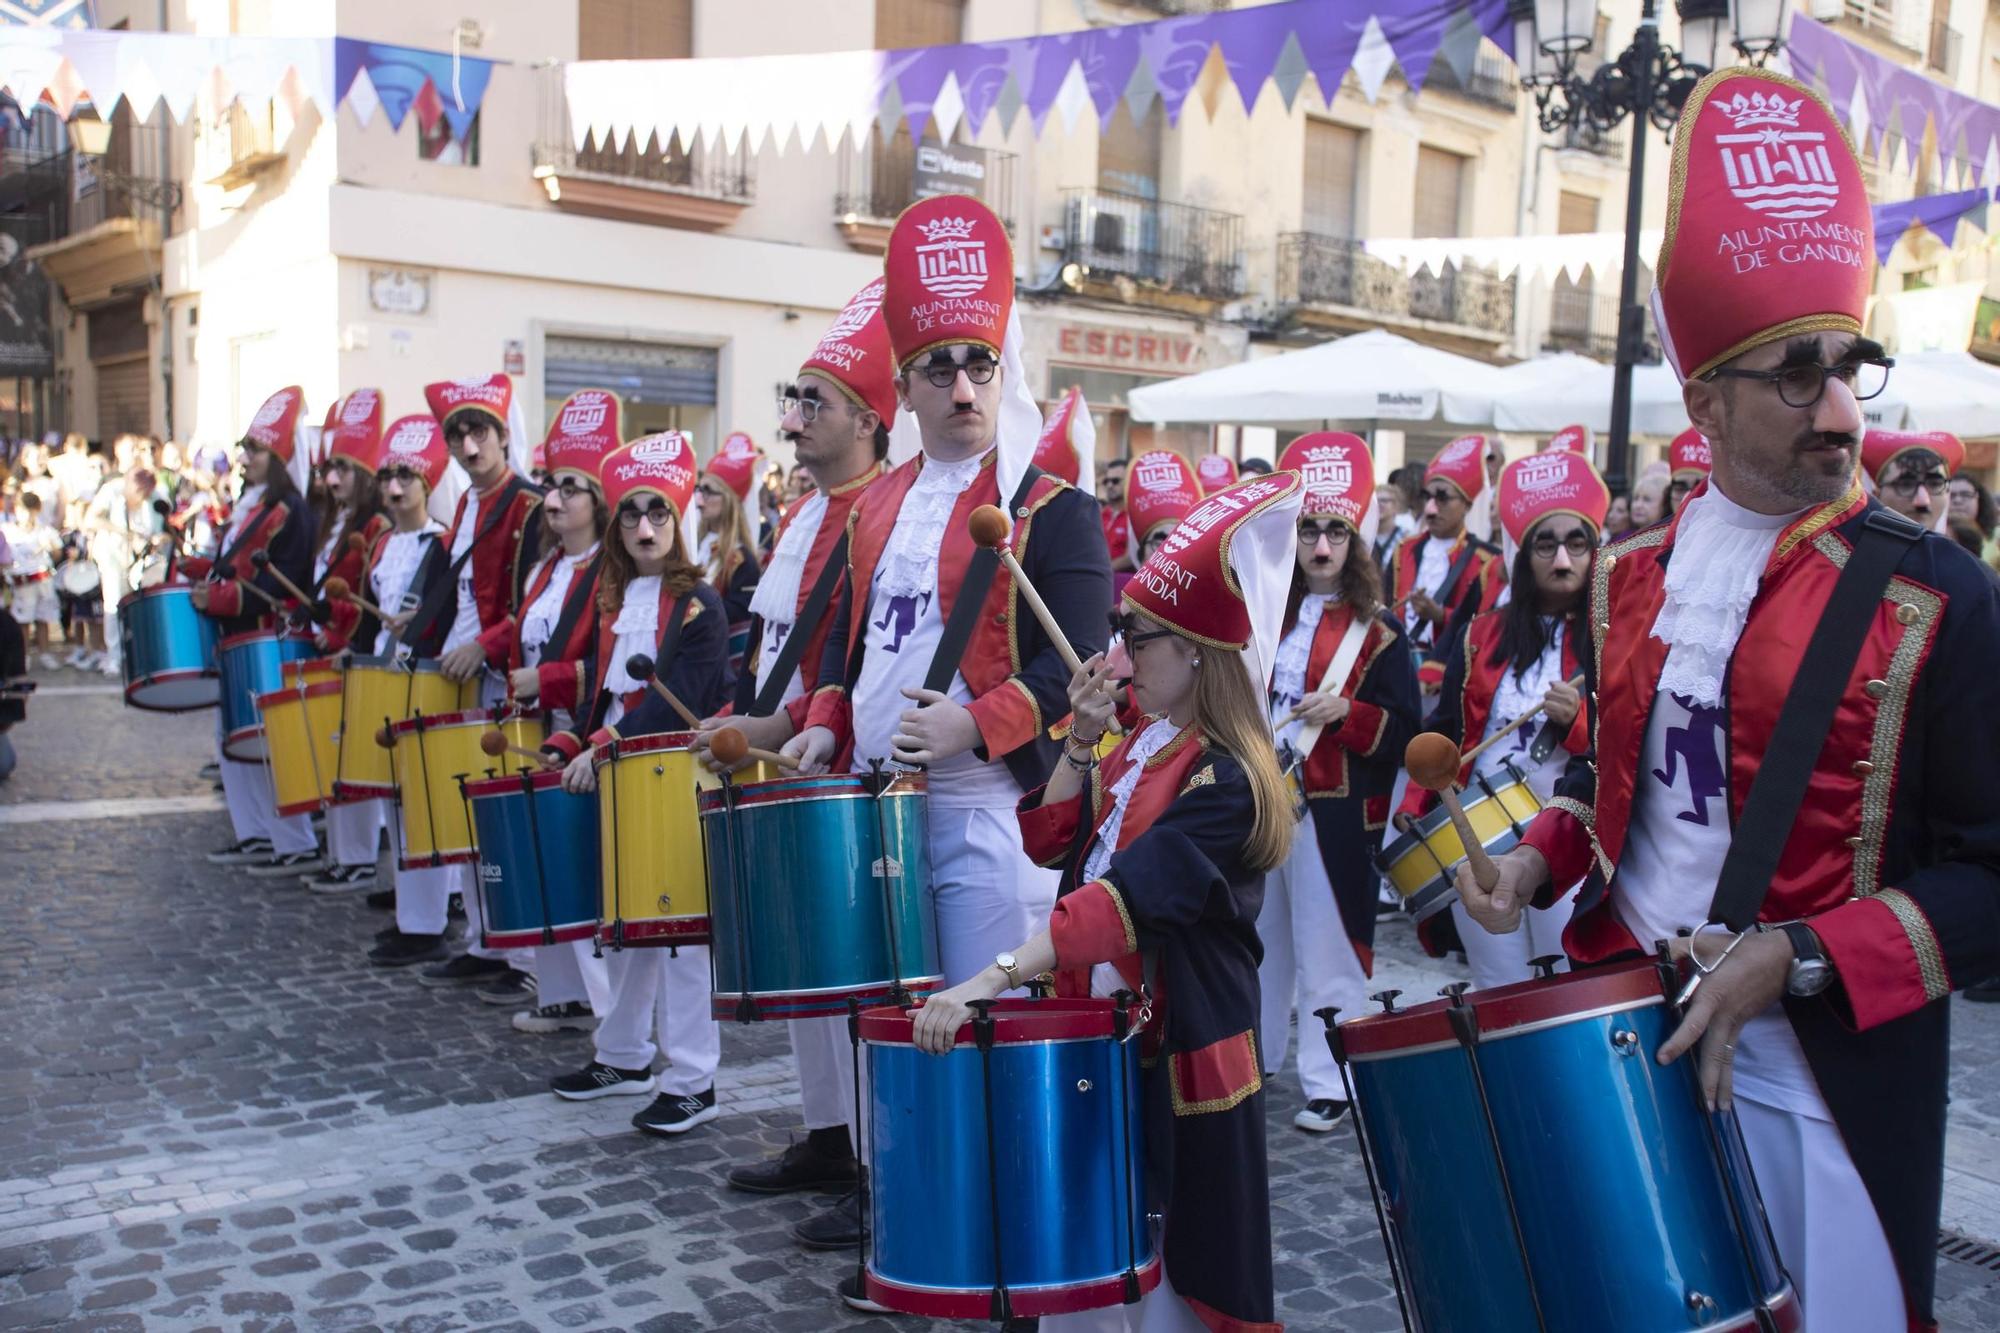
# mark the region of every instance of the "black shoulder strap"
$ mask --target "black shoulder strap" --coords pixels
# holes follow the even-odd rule
[[[458,574],[479,544],[496,528],[518,492],[526,484],[516,477],[501,489],[492,508],[481,516],[480,524],[466,550],[451,561],[445,577],[430,588],[411,622],[411,636],[421,638],[441,611],[447,597],[455,594]]]
[[[925,679],[925,689],[945,692],[955,676],[999,565],[998,555],[991,548],[981,547],[974,554],[968,565],[964,580]],[[1022,507],[1036,479],[1042,475],[1041,469],[1030,464],[1008,506],[1010,517]]]
[[[236,534],[230,544],[213,561],[211,568],[219,572],[232,562],[237,552],[260,533],[277,511],[277,505],[286,505],[289,517],[289,502],[278,501],[272,504],[261,506],[256,517],[241,534]]]
[[[601,550],[585,568],[574,575],[563,606],[544,651],[553,650],[560,653],[594,596],[594,582],[603,557]],[[569,558],[559,551],[555,558],[560,560]]]
[[[664,683],[679,647],[688,606],[694,595],[693,588],[677,597],[670,612],[670,621],[660,640],[655,657],[655,677]],[[603,726],[613,695],[611,690],[600,685],[586,724],[578,734],[586,740]],[[608,676],[609,668],[607,664],[602,670]]]
[[[829,555],[758,694],[750,709],[752,716],[768,716],[776,712],[791,678],[797,671],[808,641],[827,608],[847,563],[848,535],[844,530]]]
[[[1922,529],[1906,518],[1879,507],[1867,512],[1859,537],[1812,634],[1736,826],[1708,916],[1735,931],[1747,930],[1757,919],[1841,697],[1846,688],[1881,596],[1907,548],[1922,537]]]
[[[1467,533],[1465,547],[1449,566],[1444,581],[1438,590],[1431,595],[1440,607],[1448,605],[1463,574],[1478,553],[1484,548],[1484,543]]]

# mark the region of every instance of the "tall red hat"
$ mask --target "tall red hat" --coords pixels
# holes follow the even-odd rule
[[[1590,525],[1595,532],[1602,532],[1609,505],[1609,490],[1587,457],[1564,450],[1549,450],[1517,459],[1503,467],[1497,489],[1499,519],[1506,534],[1516,546],[1524,544],[1528,533],[1543,519],[1556,514],[1570,514]]]
[[[1543,451],[1555,451],[1559,450],[1577,453],[1590,457],[1594,449],[1594,434],[1587,425],[1574,424],[1557,431],[1543,446]]]
[[[1210,494],[1236,483],[1239,473],[1235,461],[1219,453],[1212,452],[1200,456],[1195,463],[1195,472],[1205,495]]]
[[[1373,460],[1365,440],[1346,432],[1316,432],[1298,437],[1286,448],[1278,464],[1280,470],[1298,472],[1304,485],[1303,513],[1315,516],[1333,516],[1358,532],[1374,504]]]
[[[1295,561],[1296,525],[1305,488],[1296,474],[1278,470],[1208,495],[1182,521],[1126,584],[1122,596],[1124,605],[1202,644],[1235,649],[1257,649],[1253,673],[1268,683]]]
[[[1077,485],[1081,474],[1079,454],[1076,445],[1077,425],[1079,418],[1088,420],[1088,412],[1080,388],[1072,387],[1046,419],[1033,458],[1034,465],[1059,477],[1070,485]]]
[[[1825,331],[1860,334],[1873,272],[1873,223],[1865,182],[1845,132],[1818,94],[1794,80],[1767,70],[1738,67],[1709,73],[1688,95],[1675,130],[1665,235],[1656,266],[1655,313],[1667,357],[1683,380],[1697,378],[1742,353],[1772,340]]]
[[[697,479],[695,455],[691,439],[684,431],[668,431],[642,437],[604,457],[600,470],[606,505],[615,511],[625,499],[648,494],[660,497],[673,509],[676,523],[686,513]]]
[[[1939,457],[1947,477],[1955,476],[1964,464],[1966,453],[1963,443],[1954,435],[1944,432],[1916,432],[1868,430],[1864,435],[1861,453],[1862,469],[1879,486],[1888,467],[1906,455],[1915,452],[1927,452]]]
[[[730,434],[714,457],[710,459],[703,471],[717,477],[735,493],[739,500],[748,500],[755,479],[756,449],[753,439],[746,433],[738,431]]]
[[[558,408],[541,449],[540,467],[553,478],[567,471],[595,484],[599,478],[599,467],[605,456],[621,445],[622,402],[614,392],[592,388],[575,391]]]
[[[1142,544],[1157,527],[1179,523],[1203,498],[1200,484],[1189,464],[1178,452],[1163,449],[1148,452],[1133,460],[1128,470],[1125,509],[1134,542]]]
[[[380,390],[372,388],[361,388],[353,391],[336,404],[336,416],[326,434],[325,454],[329,459],[342,458],[352,465],[371,472],[377,467],[383,430],[384,407]]]
[[[894,383],[896,374],[887,327],[882,316],[885,280],[878,277],[862,288],[848,302],[800,368],[801,374],[811,374],[831,380],[858,406],[876,413],[886,429],[895,422],[897,399]]]
[[[315,468],[330,461],[334,431],[339,423],[341,410],[345,402],[345,397],[338,397],[329,406],[323,420],[318,439],[309,454],[309,464]]]
[[[435,491],[443,477],[449,460],[449,454],[440,423],[432,415],[414,414],[397,419],[384,432],[376,463],[377,471],[396,466],[409,467],[421,473],[429,489]]]
[[[304,410],[303,390],[296,386],[288,386],[271,395],[259,408],[246,429],[243,440],[274,452],[289,465],[295,453],[297,423]]]
[[[963,343],[984,347],[999,359],[1014,298],[1013,257],[1006,228],[985,204],[966,195],[942,195],[919,201],[901,213],[892,230],[885,255],[883,313],[898,368],[906,368],[932,348]]]
[[[440,425],[448,429],[453,418],[464,412],[476,412],[486,415],[502,428],[506,428],[513,392],[511,378],[503,373],[497,373],[487,378],[444,381],[428,385],[425,391],[427,402]]]
[[[1424,482],[1426,487],[1441,478],[1458,489],[1468,502],[1477,498],[1486,485],[1486,457],[1488,440],[1484,435],[1473,434],[1459,437],[1447,443],[1431,460],[1425,469]]]
[[[1698,482],[1709,475],[1712,468],[1712,453],[1709,441],[1695,428],[1691,427],[1674,438],[1669,445],[1668,458],[1670,469],[1670,480],[1683,480]]]

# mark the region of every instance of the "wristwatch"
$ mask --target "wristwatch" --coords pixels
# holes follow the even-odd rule
[[[1794,955],[1789,967],[1787,982],[1787,994],[1798,997],[1809,997],[1823,992],[1834,980],[1834,970],[1817,935],[1804,922],[1792,922],[1780,926],[1789,939]]]
[[[1020,973],[1017,960],[1012,953],[1002,952],[995,957],[995,965],[1001,969],[1007,980],[1009,989],[1018,989],[1024,984]]]

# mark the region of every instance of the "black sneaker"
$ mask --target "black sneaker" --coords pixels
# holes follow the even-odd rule
[[[660,1094],[648,1108],[634,1115],[631,1122],[634,1127],[649,1133],[668,1136],[679,1135],[716,1118],[718,1114],[713,1086],[701,1092],[693,1094]]]
[[[395,890],[391,888],[369,892],[365,900],[366,906],[374,910],[393,911],[396,904]]]
[[[220,778],[219,762],[210,762],[202,766],[198,771],[198,778],[205,779],[215,782],[219,782]]]
[[[399,931],[393,931],[368,953],[369,962],[379,967],[400,967],[440,961],[448,956],[442,936],[426,934],[404,934]]]
[[[797,1243],[806,1249],[820,1251],[852,1250],[860,1245],[866,1233],[865,1221],[861,1215],[859,1190],[848,1193],[829,1208],[796,1224],[791,1231]]]
[[[1338,1126],[1351,1110],[1350,1102],[1327,1099],[1316,1099],[1311,1101],[1294,1116],[1294,1127],[1310,1132],[1319,1133],[1330,1132]]]
[[[419,975],[419,981],[427,987],[442,988],[475,984],[496,979],[510,968],[504,960],[479,958],[467,952],[439,965],[426,970]]]
[[[1989,1003],[2000,1002],[2000,977],[1967,986],[1962,991],[1963,997],[1970,1002]]]
[[[592,1031],[597,1027],[598,1021],[588,1002],[574,1001],[563,1004],[543,1006],[515,1013],[510,1021],[514,1030],[524,1033],[544,1035],[567,1031]]]
[[[315,875],[305,877],[305,887],[316,894],[338,895],[373,889],[376,882],[376,866],[371,865],[335,865]]]
[[[317,850],[285,854],[274,854],[263,864],[253,864],[246,867],[248,875],[261,878],[283,878],[300,879],[321,869],[325,862]]]
[[[252,864],[269,861],[275,852],[269,839],[253,837],[237,841],[207,853],[206,859],[212,864],[221,865]]]
[[[889,1314],[895,1312],[869,1298],[860,1272],[850,1272],[839,1281],[837,1290],[841,1301],[850,1308],[861,1312]]]
[[[550,1089],[557,1096],[566,1100],[582,1101],[615,1095],[638,1095],[652,1092],[656,1081],[650,1070],[621,1070],[593,1060],[579,1072],[556,1077],[550,1081]]]
[[[462,919],[465,915],[463,898],[461,894],[454,893],[448,896],[447,912],[448,917]]]
[[[517,969],[510,968],[491,982],[479,986],[474,997],[485,1003],[493,1005],[513,1005],[532,1000],[536,993],[536,983],[533,977]]]
[[[811,1190],[825,1193],[844,1192],[856,1188],[858,1172],[854,1157],[835,1158],[818,1150],[807,1140],[794,1143],[778,1156],[730,1170],[726,1181],[732,1189],[758,1194],[774,1195]]]

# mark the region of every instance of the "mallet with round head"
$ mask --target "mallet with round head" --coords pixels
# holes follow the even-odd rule
[[[1447,737],[1435,732],[1424,732],[1412,738],[1405,750],[1405,768],[1414,784],[1438,794],[1466,851],[1475,879],[1482,889],[1491,890],[1498,883],[1498,871],[1474,831],[1457,797],[1455,782],[1462,762],[1458,747]]]
[[[626,659],[625,668],[628,675],[635,680],[644,680],[655,690],[682,719],[689,729],[698,729],[699,720],[655,673],[655,664],[652,658],[643,654],[634,654]]]

